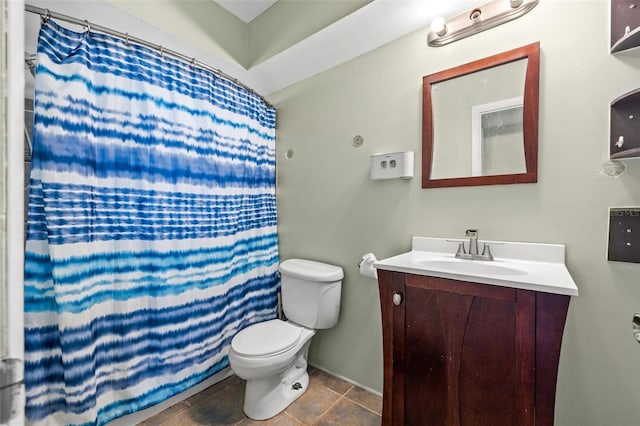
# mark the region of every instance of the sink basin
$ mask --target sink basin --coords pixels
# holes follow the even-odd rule
[[[455,240],[431,237],[412,237],[412,250],[399,255],[377,261],[374,265],[375,269],[411,274],[507,287],[574,296],[578,295],[578,290],[565,264],[565,246],[557,244],[525,243],[502,241],[485,241],[490,245],[494,260],[490,261],[463,259],[453,257],[460,240]]]
[[[446,260],[426,260],[418,261],[418,263],[427,269],[437,271],[458,273],[471,275],[496,276],[501,276],[526,275],[527,271],[521,269],[495,264],[495,263],[479,261],[454,259]]]

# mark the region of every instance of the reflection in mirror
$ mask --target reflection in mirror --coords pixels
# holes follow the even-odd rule
[[[522,98],[527,62],[527,58],[500,66],[483,70],[431,85],[434,142],[432,163],[431,178],[436,179],[524,172],[524,142],[522,124]],[[482,159],[485,150],[490,157],[486,161],[505,159],[504,165],[493,162],[491,166],[485,168]],[[510,161],[513,154],[519,164],[514,164]]]
[[[423,187],[459,186],[535,182],[537,178],[537,135],[539,47],[537,43],[424,77],[423,108]]]
[[[523,120],[523,96],[512,98],[471,107],[471,176],[484,176],[519,173],[526,172],[524,149]]]

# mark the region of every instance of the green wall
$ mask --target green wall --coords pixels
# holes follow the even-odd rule
[[[191,0],[168,0],[156,1],[106,0],[110,4],[159,28],[180,40],[186,41],[203,50],[210,52],[228,62],[242,67],[247,68],[249,39],[247,25],[234,15],[213,1]]]
[[[461,237],[466,228],[478,228],[482,239],[560,243],[567,245],[567,265],[581,293],[571,301],[562,349],[557,390],[556,425],[637,425],[640,402],[640,347],[631,336],[632,313],[640,311],[640,265],[606,262],[608,207],[640,205],[640,160],[627,162],[627,173],[616,179],[602,175],[600,166],[607,154],[609,101],[640,85],[640,51],[615,56],[609,55],[609,2],[604,0],[565,1],[544,0],[531,12],[518,20],[440,48],[426,46],[426,28],[268,97],[278,108],[277,188],[281,258],[304,257],[341,265],[345,271],[340,322],[334,329],[320,331],[312,341],[310,363],[375,390],[382,391],[382,350],[379,300],[376,281],[359,275],[356,267],[361,255],[372,250],[380,259],[409,250],[411,236]],[[420,188],[421,116],[421,76],[537,41],[541,43],[539,180],[537,184],[431,189]],[[372,181],[368,179],[370,154],[411,150],[416,152],[415,177],[409,181]],[[359,148],[351,147],[352,138],[362,134],[365,144]],[[285,159],[287,149],[295,150],[292,159]]]

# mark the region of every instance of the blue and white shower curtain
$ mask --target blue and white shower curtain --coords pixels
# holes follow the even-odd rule
[[[196,384],[228,366],[227,352],[232,336],[247,325],[275,317],[279,284],[275,194],[275,110],[255,94],[207,71],[108,35],[72,31],[48,20],[39,35],[35,89],[35,128],[29,201],[25,275],[25,313],[27,416],[32,424],[103,424],[114,418],[153,405]]]

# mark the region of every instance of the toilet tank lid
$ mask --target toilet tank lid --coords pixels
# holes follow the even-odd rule
[[[342,280],[344,276],[343,270],[341,267],[311,260],[301,259],[289,259],[279,264],[280,274],[310,281],[321,282],[330,282]]]

